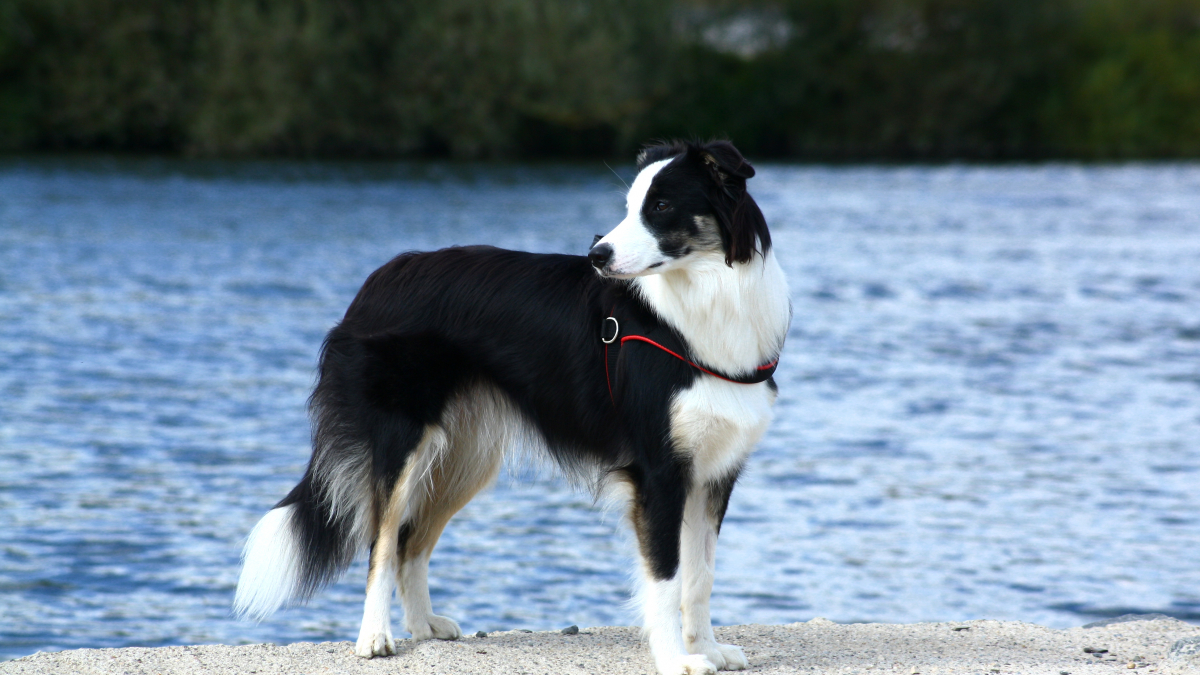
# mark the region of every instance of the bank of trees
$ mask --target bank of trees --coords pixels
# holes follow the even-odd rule
[[[1200,157],[1200,0],[464,0],[0,0],[0,150],[92,149],[218,156],[594,156],[626,153],[646,138],[666,136],[730,136],[752,156],[809,159],[943,159]]]

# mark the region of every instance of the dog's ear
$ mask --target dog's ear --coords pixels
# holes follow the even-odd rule
[[[743,181],[754,176],[755,172],[754,168],[741,154],[733,144],[727,141],[713,141],[701,146],[700,152],[705,164],[714,175],[720,180],[725,180],[731,177],[741,178]]]
[[[733,144],[727,141],[713,141],[705,144],[690,144],[688,150],[689,158],[703,166],[712,182],[709,192],[709,200],[716,213],[726,254],[726,263],[731,266],[735,262],[745,263],[750,261],[756,252],[764,256],[771,246],[770,234],[763,214],[747,190],[745,182],[756,174],[754,168],[742,155]]]

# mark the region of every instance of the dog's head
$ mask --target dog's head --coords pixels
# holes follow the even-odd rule
[[[662,143],[646,147],[638,156],[638,174],[628,192],[626,217],[618,226],[595,243],[587,257],[603,276],[623,278],[659,273],[680,267],[699,256],[723,258],[726,265],[749,262],[755,254],[764,255],[770,248],[770,235],[760,209],[747,192],[745,181],[755,175],[754,169],[730,142],[714,141],[709,143],[683,142]]]

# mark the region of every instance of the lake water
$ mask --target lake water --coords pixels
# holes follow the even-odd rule
[[[733,496],[719,549],[713,612],[716,623],[789,622],[824,616],[839,622],[1010,619],[1067,627],[1126,612],[1159,612],[1200,621],[1200,165],[763,168],[750,185],[770,222],[779,258],[788,273],[796,315],[777,376],[781,394],[775,420]],[[362,563],[306,607],[291,608],[258,625],[229,618],[243,539],[258,518],[299,479],[309,455],[305,407],[320,343],[368,273],[400,251],[469,243],[578,254],[622,218],[622,186],[605,166],[241,163],[85,159],[11,159],[0,162],[0,658],[77,647],[355,639],[366,572]],[[514,467],[456,517],[434,555],[431,580],[435,610],[459,619],[465,631],[627,623],[632,547],[619,513],[598,506],[547,470]]]

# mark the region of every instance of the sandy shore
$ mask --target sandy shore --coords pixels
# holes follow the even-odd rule
[[[1200,627],[1171,619],[1127,621],[1098,627],[1057,630],[1019,622],[975,621],[961,623],[885,624],[837,624],[821,618],[807,622],[780,626],[748,625],[717,629],[718,640],[743,645],[751,665],[748,673],[826,673],[867,675],[877,673],[980,675],[1016,673],[1034,675],[1081,675],[1124,672],[1153,672],[1173,675],[1200,674]],[[655,671],[636,630],[622,627],[583,628],[577,635],[565,635],[559,631],[494,633],[486,637],[468,636],[456,642],[400,642],[398,656],[365,660],[354,657],[351,642],[299,643],[290,645],[206,646],[77,650],[38,654],[0,664],[0,672],[6,675],[55,673],[192,675],[197,674],[407,674],[411,673],[569,675],[581,674],[650,675]]]

